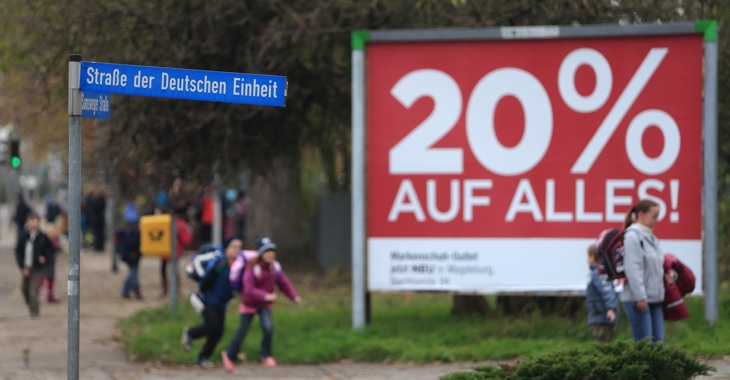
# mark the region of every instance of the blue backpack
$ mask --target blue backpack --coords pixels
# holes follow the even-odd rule
[[[215,262],[220,258],[225,256],[221,249],[218,246],[211,243],[206,243],[199,247],[196,251],[195,255],[189,259],[185,266],[185,272],[188,277],[189,278],[197,282],[204,278]]]

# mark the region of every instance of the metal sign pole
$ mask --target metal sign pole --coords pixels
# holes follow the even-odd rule
[[[69,254],[68,263],[68,313],[67,380],[79,380],[79,353],[80,297],[79,293],[80,287],[80,198],[81,188],[80,184],[81,164],[81,101],[80,76],[81,54],[70,54],[69,60],[68,106],[69,120],[69,177],[68,184],[69,188],[68,207],[69,218],[68,225]]]

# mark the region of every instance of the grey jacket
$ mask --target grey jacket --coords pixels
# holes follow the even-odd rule
[[[621,302],[635,302],[645,299],[650,303],[663,303],[665,291],[663,278],[664,272],[663,268],[664,256],[658,241],[648,228],[633,223],[626,231],[624,235],[624,268],[627,282],[621,295]]]

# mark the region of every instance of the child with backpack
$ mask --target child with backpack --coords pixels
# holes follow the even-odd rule
[[[596,343],[608,343],[612,340],[613,330],[617,323],[617,314],[619,303],[612,281],[601,279],[598,273],[598,253],[596,244],[591,244],[588,248],[588,255],[587,259],[590,270],[588,284],[586,290],[586,299],[588,311],[588,319],[587,324],[593,328],[593,338]]]
[[[221,354],[225,369],[230,372],[235,368],[234,360],[238,360],[238,354],[255,314],[259,314],[259,319],[263,334],[261,345],[261,362],[266,367],[275,367],[277,363],[272,355],[273,321],[271,307],[278,297],[275,291],[275,286],[279,288],[289,299],[296,303],[300,303],[301,301],[290,281],[276,260],[276,245],[267,237],[259,238],[256,244],[257,257],[247,262],[243,275],[243,288],[240,295],[241,303],[239,307],[239,312],[241,317],[239,327],[227,347]]]
[[[242,247],[242,241],[238,238],[227,238],[224,242],[223,247],[225,254],[220,254],[206,264],[205,273],[199,283],[199,292],[202,296],[201,300],[204,306],[202,311],[203,323],[191,328],[185,327],[182,333],[181,344],[184,350],[189,351],[192,340],[207,336],[207,339],[197,358],[197,363],[204,368],[213,368],[213,364],[209,359],[224,332],[225,312],[227,303],[233,296],[233,291],[229,280],[230,264],[236,258]]]

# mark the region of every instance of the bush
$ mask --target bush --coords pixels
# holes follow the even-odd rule
[[[707,375],[716,369],[690,357],[682,351],[663,344],[655,344],[644,341],[636,343],[623,341],[605,345],[597,345],[593,350],[573,350],[559,351],[534,358],[528,358],[520,362],[514,367],[476,367],[473,372],[459,372],[442,376],[441,380],[466,380],[499,379],[507,380],[538,379],[548,380],[579,379],[613,380],[650,379],[675,380],[691,379],[699,375]]]

